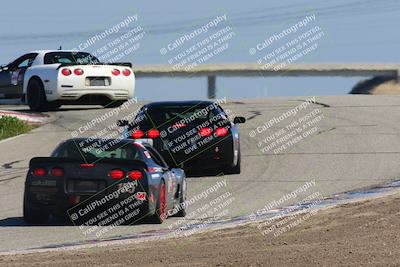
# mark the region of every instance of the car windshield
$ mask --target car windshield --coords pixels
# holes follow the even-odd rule
[[[139,149],[135,145],[128,143],[129,144],[118,142],[121,140],[115,139],[98,139],[93,141],[89,141],[89,139],[83,139],[81,140],[72,140],[65,143],[61,145],[53,152],[52,157],[67,158],[81,159],[85,160],[89,159],[110,158],[132,160],[142,160],[141,155]]]
[[[47,53],[44,58],[44,64],[52,64],[63,63],[84,64],[92,64],[99,63],[99,60],[95,57],[88,53],[80,52],[50,52],[52,53]]]
[[[146,113],[149,115],[153,123],[157,125],[167,122],[177,122],[181,121],[187,123],[196,123],[212,119],[213,117],[217,115],[221,112],[219,108],[212,105],[206,106],[203,105],[199,106],[183,106],[165,106],[161,107],[149,108]]]

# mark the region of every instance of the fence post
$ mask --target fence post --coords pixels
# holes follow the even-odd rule
[[[209,99],[215,99],[216,97],[216,76],[208,76],[208,88],[207,95]]]

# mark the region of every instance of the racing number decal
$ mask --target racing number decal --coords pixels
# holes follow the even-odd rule
[[[19,76],[20,70],[15,70],[17,71],[13,71],[11,74],[11,84],[13,85],[17,85],[19,80],[19,78],[18,80]]]

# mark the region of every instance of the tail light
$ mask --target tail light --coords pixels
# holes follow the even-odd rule
[[[68,199],[68,203],[74,205],[74,204],[78,204],[80,201],[80,196],[69,196]]]
[[[152,138],[153,139],[158,137],[159,135],[159,131],[155,129],[150,129],[152,130],[149,130],[147,134],[149,138]]]
[[[212,131],[210,128],[203,128],[199,130],[199,134],[203,137],[207,137],[211,135]]]
[[[116,76],[120,75],[120,70],[117,69],[113,69],[112,72],[113,75]]]
[[[74,72],[74,74],[79,76],[85,73],[84,72],[82,69],[75,69]]]
[[[51,176],[56,177],[62,177],[64,174],[64,170],[60,168],[52,168],[50,172]]]
[[[46,174],[46,170],[43,168],[37,168],[33,170],[33,175],[36,177],[42,177]]]
[[[71,75],[72,72],[70,72],[72,71],[66,68],[65,68],[61,70],[61,72],[64,76],[68,76]]]
[[[133,130],[132,136],[134,139],[138,139],[142,137],[143,137],[144,134],[143,131],[139,130],[135,130],[134,132]]]
[[[129,69],[124,69],[122,72],[123,75],[126,76],[130,76],[131,72]]]
[[[142,172],[134,170],[135,171],[130,171],[128,175],[131,180],[140,180],[142,177]]]
[[[215,131],[216,136],[221,137],[226,136],[228,134],[228,130],[226,128],[222,127],[219,128],[218,127]]]
[[[121,179],[125,177],[125,172],[122,170],[114,169],[109,172],[110,177],[115,180],[117,180]]]

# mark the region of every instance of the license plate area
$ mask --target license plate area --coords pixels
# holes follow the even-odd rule
[[[111,82],[109,77],[87,77],[86,80],[86,86],[110,86],[110,84]]]
[[[67,183],[67,189],[68,193],[79,193],[83,194],[94,193],[100,192],[106,188],[106,184],[105,181],[99,180],[69,180]]]

